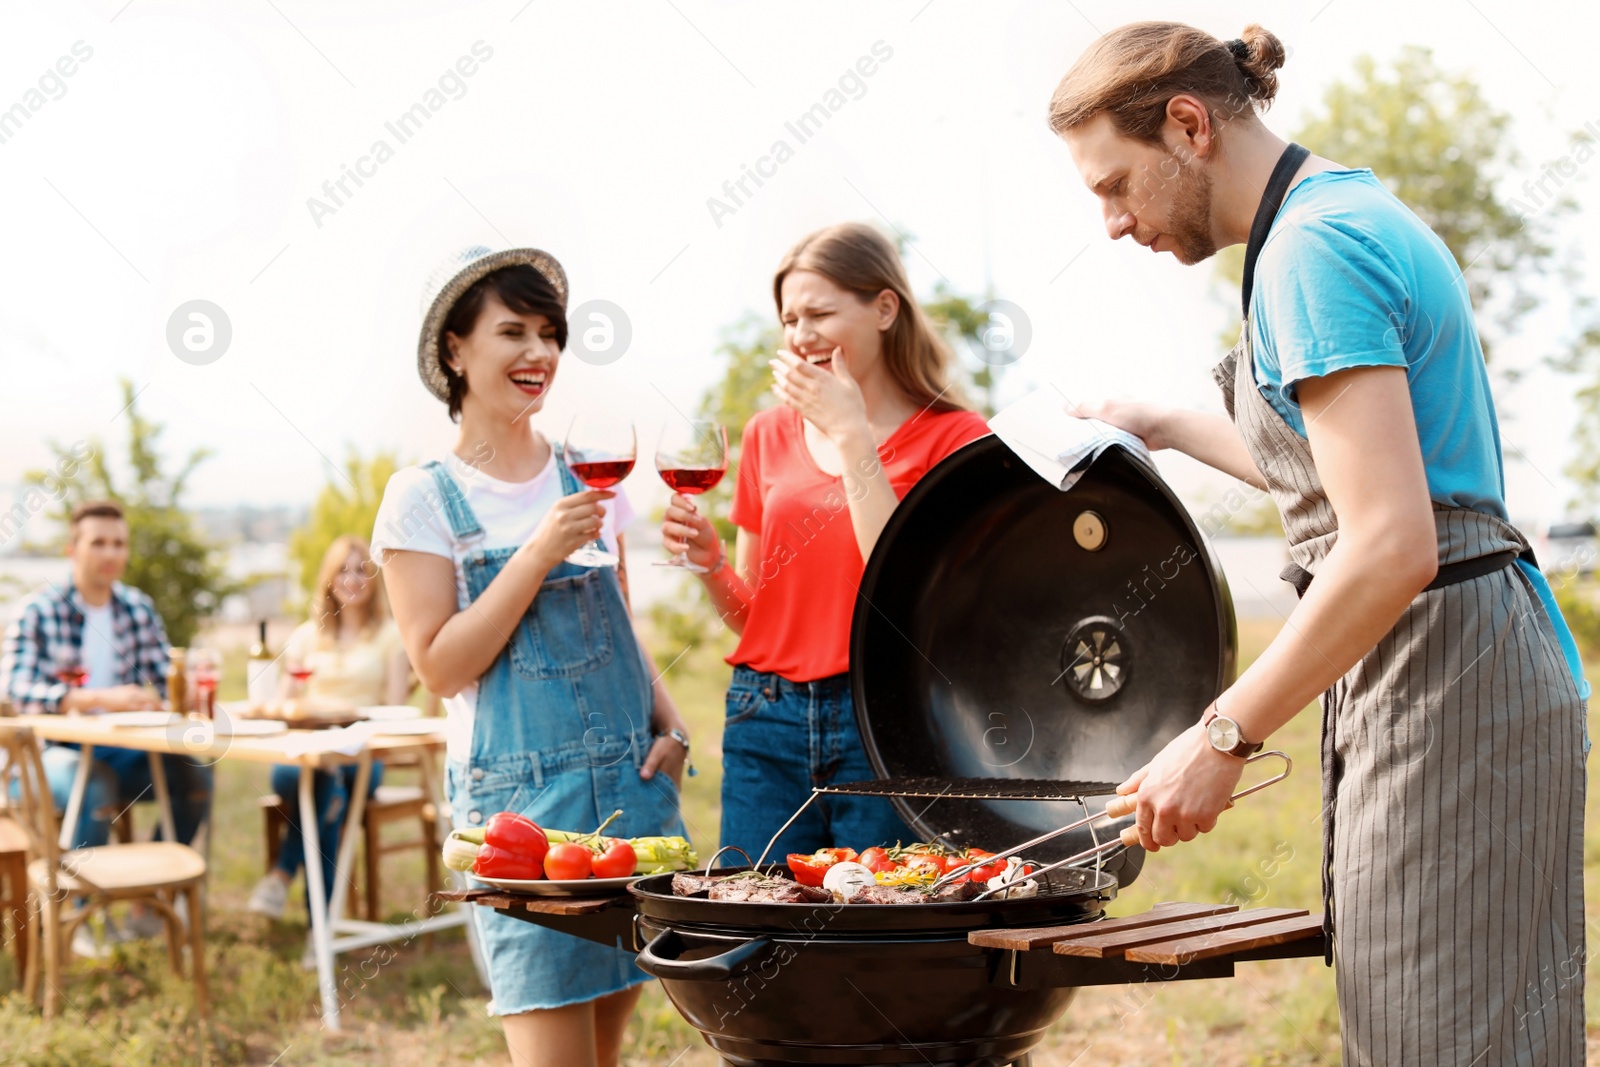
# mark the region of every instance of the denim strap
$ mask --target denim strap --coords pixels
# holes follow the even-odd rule
[[[428,471],[434,480],[444,504],[445,515],[455,538],[462,540],[483,535],[484,531],[471,508],[460,485],[439,460],[433,460],[422,465],[422,469]]]

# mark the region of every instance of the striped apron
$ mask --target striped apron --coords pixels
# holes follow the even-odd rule
[[[1583,706],[1549,618],[1521,568],[1511,564],[1424,592],[1413,601],[1392,630],[1322,697],[1323,889],[1347,1064],[1579,1067],[1584,1061]],[[1234,422],[1281,511],[1294,567],[1312,576],[1336,543],[1338,521],[1324,493],[1308,443],[1270,405],[1256,386],[1248,321],[1239,344],[1214,372]],[[1434,504],[1440,567],[1528,547],[1517,529],[1489,514]]]

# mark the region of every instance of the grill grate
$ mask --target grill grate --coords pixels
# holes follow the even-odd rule
[[[1118,783],[1086,781],[1062,781],[1043,779],[1014,779],[910,777],[828,785],[815,787],[815,793],[976,800],[1064,801],[1080,802],[1089,797],[1113,794]]]

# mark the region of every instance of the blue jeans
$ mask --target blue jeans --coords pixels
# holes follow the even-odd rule
[[[738,665],[727,698],[723,745],[721,845],[741,847],[754,862],[780,827],[810,798],[812,786],[875,779],[856,724],[847,674],[800,684]],[[830,795],[819,797],[783,834],[769,852],[767,862],[782,862],[787,853],[810,853],[825,847],[865,848],[917,840],[886,798]],[[742,865],[743,859],[733,852],[718,861],[725,866]]]
[[[112,823],[121,812],[135,802],[156,800],[147,752],[103,747],[94,750],[94,759],[83,800],[83,806],[73,839],[75,848],[101,847],[109,842]],[[197,765],[186,757],[162,755],[176,835],[180,843],[191,843],[201,823],[209,816],[213,779],[211,767]],[[52,744],[45,747],[41,757],[51,793],[58,810],[65,812],[82,756],[79,748]]]
[[[345,765],[333,773],[314,771],[313,789],[325,897],[331,902],[339,842],[357,772],[356,765]],[[292,882],[304,864],[305,850],[299,803],[299,767],[292,765],[274,765],[271,776],[271,789],[283,800],[288,811],[287,829],[278,856],[276,867]],[[373,762],[368,791],[369,798],[381,782],[383,767],[380,762]]]

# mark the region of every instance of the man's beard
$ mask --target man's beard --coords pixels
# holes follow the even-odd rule
[[[1211,230],[1212,183],[1210,174],[1192,161],[1187,165],[1180,165],[1169,212],[1169,219],[1165,234],[1176,242],[1175,257],[1184,265],[1194,265],[1214,255],[1217,249]]]

